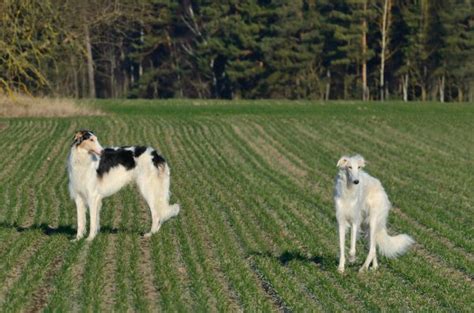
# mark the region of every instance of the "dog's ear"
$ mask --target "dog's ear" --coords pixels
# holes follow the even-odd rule
[[[83,135],[84,134],[83,131],[77,131],[75,134],[74,139],[72,140],[76,141],[74,140],[79,140]]]
[[[72,146],[77,145],[79,145],[82,141],[82,137],[83,139],[84,131],[82,130],[80,130],[76,132],[73,139]]]
[[[342,156],[337,163],[337,167],[339,168],[343,168],[347,165],[349,158],[348,156]]]
[[[356,160],[358,164],[361,168],[365,167],[366,163],[367,163],[364,158],[360,155],[356,155],[352,158],[356,159]]]

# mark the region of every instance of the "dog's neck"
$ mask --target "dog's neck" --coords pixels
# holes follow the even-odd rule
[[[72,147],[70,153],[70,159],[72,163],[73,163],[77,166],[88,166],[99,159],[96,156],[91,154],[85,150],[84,149],[80,149],[76,147]]]

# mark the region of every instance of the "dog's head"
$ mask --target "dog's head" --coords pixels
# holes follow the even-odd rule
[[[103,148],[100,144],[97,138],[92,131],[88,130],[80,130],[75,133],[72,145],[72,147],[78,149],[82,149],[86,151],[91,154],[95,154],[99,156],[103,153]]]
[[[359,179],[360,173],[365,166],[366,162],[364,158],[360,155],[355,155],[353,156],[342,156],[337,163],[337,167],[345,172],[347,176],[349,182],[357,185],[360,181]]]

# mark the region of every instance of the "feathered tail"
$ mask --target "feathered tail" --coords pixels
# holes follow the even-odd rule
[[[395,258],[405,253],[414,242],[414,240],[409,236],[405,234],[401,234],[396,236],[389,236],[385,228],[383,228],[376,233],[376,242],[379,248],[379,252],[383,255],[389,258]]]
[[[168,208],[163,214],[160,218],[161,223],[162,223],[173,217],[177,216],[180,210],[180,205],[178,204],[172,204],[174,205],[169,205]]]

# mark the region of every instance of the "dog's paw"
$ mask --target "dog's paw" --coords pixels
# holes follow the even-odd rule
[[[83,239],[83,236],[76,236],[75,238],[70,241],[72,242],[78,242]]]
[[[348,263],[354,263],[356,261],[356,257],[355,254],[353,255],[349,255],[348,261],[350,262]]]
[[[145,238],[149,238],[154,234],[150,232],[146,233],[142,236]]]
[[[94,240],[95,236],[90,236],[86,238],[87,243],[88,242],[92,242]]]
[[[172,205],[173,209],[173,216],[177,216],[179,214],[180,210],[180,205],[178,204],[174,204]]]
[[[364,264],[359,270],[359,273],[363,273],[367,271],[368,270],[368,266],[367,268]]]
[[[345,270],[344,267],[338,267],[337,271],[341,274],[343,274]]]

